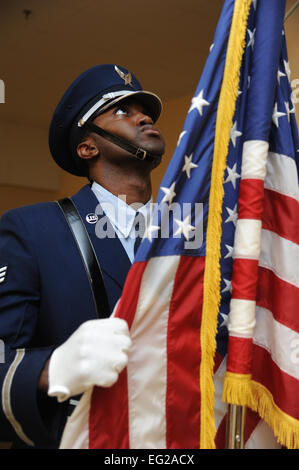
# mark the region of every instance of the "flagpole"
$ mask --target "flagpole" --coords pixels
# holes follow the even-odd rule
[[[244,449],[244,434],[245,424],[246,406],[234,405],[229,404],[228,407],[227,419],[226,428],[226,443],[225,445],[226,449]]]

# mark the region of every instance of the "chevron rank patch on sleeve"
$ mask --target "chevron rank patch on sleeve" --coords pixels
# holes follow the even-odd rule
[[[6,277],[7,270],[7,266],[4,266],[0,268],[0,283],[4,282],[4,281]]]

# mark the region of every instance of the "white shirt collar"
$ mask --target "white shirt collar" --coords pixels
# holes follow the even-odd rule
[[[137,210],[142,213],[147,223],[150,213],[152,198],[144,205],[140,203],[129,205],[125,202],[126,195],[116,196],[94,181],[91,188],[93,191],[110,221],[116,230],[125,238],[129,237],[131,230],[132,230]]]

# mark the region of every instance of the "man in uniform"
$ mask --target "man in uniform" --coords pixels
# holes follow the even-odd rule
[[[165,146],[163,138],[154,124],[161,112],[161,100],[152,93],[144,91],[135,76],[120,66],[107,64],[94,67],[81,74],[71,85],[61,99],[54,113],[50,128],[49,143],[52,156],[58,165],[72,174],[88,177],[90,182],[71,198],[92,244],[92,251],[100,266],[105,287],[101,293],[107,300],[108,308],[99,309],[92,286],[70,226],[57,202],[37,204],[12,210],[3,215],[0,224],[0,337],[5,342],[5,361],[0,366],[1,405],[0,410],[0,440],[13,440],[13,447],[57,448],[66,420],[73,408],[74,398],[93,385],[108,387],[115,383],[121,370],[126,366],[130,340],[126,321],[109,316],[121,294],[125,279],[134,257],[135,234],[134,227],[136,208],[146,217],[149,211],[151,192],[151,172],[160,162]]]

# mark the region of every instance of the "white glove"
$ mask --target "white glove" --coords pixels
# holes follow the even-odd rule
[[[57,397],[58,401],[63,401],[74,395],[81,394],[89,388],[95,385],[106,387],[112,386],[117,380],[119,374],[127,364],[128,360],[128,351],[131,345],[127,323],[123,320],[118,318],[91,320],[84,323],[71,335],[69,339],[56,349],[51,356],[49,364],[49,382],[48,395]]]

